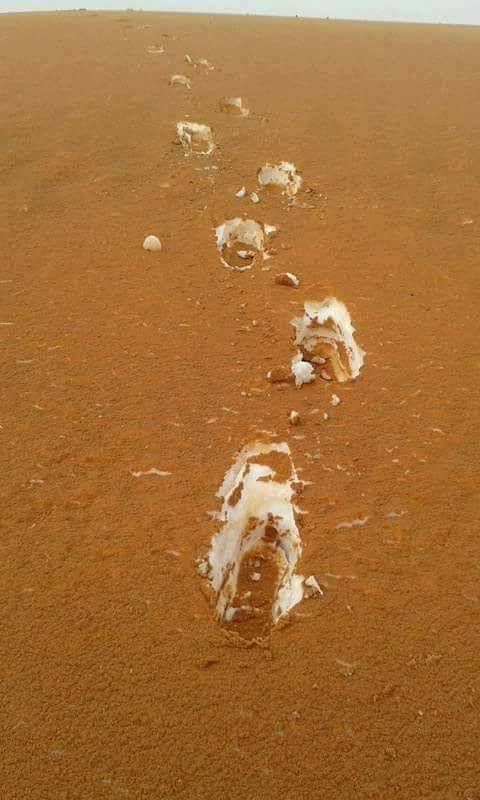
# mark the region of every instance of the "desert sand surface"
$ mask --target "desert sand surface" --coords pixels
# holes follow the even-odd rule
[[[6,800],[300,800],[314,798],[477,800],[480,796],[479,721],[480,630],[478,440],[480,183],[480,29],[446,27],[118,12],[0,15],[1,467],[1,796]],[[219,509],[216,493],[239,448],[258,439],[287,442],[304,485],[297,518],[304,550],[297,571],[316,578],[324,593],[298,603],[279,624],[251,633],[240,619],[220,625],[207,582],[196,569],[220,526],[208,513]],[[265,375],[293,358],[291,318],[302,313],[303,303],[333,295],[346,304],[366,359],[358,379],[344,383],[270,384]],[[246,271],[225,269],[215,245],[215,226],[244,215],[279,228],[270,241],[272,257]],[[262,192],[258,203],[234,195],[243,186],[254,192],[259,167],[283,160],[294,162],[304,181],[297,202]],[[209,157],[185,156],[174,129],[180,119],[211,125],[217,147]],[[242,96],[251,115],[238,118],[222,112],[218,102],[225,96]],[[300,278],[299,288],[275,284],[275,274],[290,271]],[[149,233],[161,238],[162,252],[146,252],[141,245]],[[207,59],[214,69],[186,64],[184,54]],[[185,74],[192,86],[168,85],[172,74]],[[300,413],[300,425],[289,425],[290,410]]]

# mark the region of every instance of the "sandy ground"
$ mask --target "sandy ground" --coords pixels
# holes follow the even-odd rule
[[[168,800],[283,800],[363,798],[480,799],[479,725],[480,611],[478,515],[478,257],[480,241],[479,29],[120,13],[0,16],[1,451],[1,639],[2,797],[6,800]],[[259,646],[228,634],[218,624],[193,560],[205,552],[216,527],[207,512],[218,507],[214,495],[238,448],[255,437],[264,428],[286,440],[308,486],[301,498],[302,574],[316,574],[326,594],[304,602]],[[358,381],[333,387],[342,403],[330,406],[332,386],[320,380],[300,390],[266,383],[265,372],[292,357],[290,320],[307,300],[332,293],[347,303],[367,358]],[[230,272],[219,263],[212,227],[244,211],[279,228],[270,271]],[[304,209],[269,197],[256,206],[233,195],[244,184],[254,189],[256,171],[266,160],[294,160],[305,179]],[[175,141],[175,121],[187,117],[213,126],[219,148],[209,161],[185,157]],[[219,112],[220,96],[242,94],[253,112],[244,120]],[[303,281],[299,290],[273,284],[275,272],[293,270]],[[142,251],[143,237],[154,232],[162,238],[162,254]],[[191,75],[193,91],[167,85],[174,71]],[[184,53],[210,60],[215,71],[187,68]],[[173,475],[134,478],[130,472],[153,467]],[[341,522],[369,516],[364,527],[335,528]],[[303,416],[299,428],[287,425],[291,407]],[[147,46],[164,44],[165,55],[147,53]]]

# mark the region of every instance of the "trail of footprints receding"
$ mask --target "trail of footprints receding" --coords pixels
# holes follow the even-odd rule
[[[197,569],[213,591],[217,618],[222,624],[232,626],[244,638],[254,639],[265,635],[305,597],[323,595],[315,576],[304,577],[295,571],[303,549],[297,523],[298,515],[303,514],[296,501],[307,483],[299,479],[288,444],[284,442],[253,441],[242,448],[226,473],[217,494],[221,507],[220,511],[211,513],[220,525],[204,558],[197,560]],[[292,319],[294,351],[289,369],[272,369],[265,378],[271,382],[289,382],[299,388],[318,379],[343,383],[357,378],[362,368],[365,354],[355,341],[351,319],[346,305],[332,296],[319,301],[309,300],[304,303],[303,315]],[[268,240],[277,230],[274,225],[260,223],[244,215],[226,220],[215,228],[215,240],[220,260],[225,268],[240,271],[249,270],[273,256],[268,249]],[[236,194],[236,198],[249,198],[255,205],[263,192],[275,192],[288,203],[302,206],[296,199],[304,181],[292,162],[283,161],[277,164],[266,164],[257,171],[255,191],[248,192],[244,185]],[[183,120],[176,124],[177,139],[186,156],[210,156],[216,149],[212,128],[206,124]],[[218,103],[222,112],[246,118],[250,114],[241,97],[224,97]],[[197,60],[186,54],[185,61],[191,69],[210,72],[215,69],[204,57]],[[288,272],[275,275],[275,282],[290,287],[299,288],[300,279]],[[184,74],[173,74],[169,84],[191,90],[193,81]],[[143,242],[146,250],[161,250],[161,242],[156,236],[150,235]],[[288,419],[293,426],[300,423],[299,412],[291,411]],[[332,406],[341,402],[337,395],[332,394]]]

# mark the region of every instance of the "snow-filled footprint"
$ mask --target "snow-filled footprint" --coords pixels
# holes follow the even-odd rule
[[[333,297],[328,297],[320,302],[308,301],[304,303],[304,316],[294,318],[291,323],[296,333],[294,343],[298,350],[292,361],[292,371],[296,378],[297,387],[315,378],[313,365],[318,365],[322,368],[319,375],[326,380],[333,380],[344,382],[357,378],[363,365],[365,353],[357,344],[354,337],[355,330],[352,324],[350,315],[345,304]],[[305,381],[300,373],[303,369],[308,374]]]
[[[302,551],[302,543],[296,520],[299,511],[294,502],[295,496],[305,485],[298,478],[287,443],[253,442],[242,449],[227,472],[217,495],[222,502],[221,511],[214,514],[223,527],[214,535],[208,555],[198,565],[199,572],[207,578],[215,596],[216,611],[219,621],[230,626],[244,638],[254,638],[264,635],[307,594],[322,593],[315,579],[296,574],[296,567]]]
[[[202,155],[209,155],[215,150],[215,145],[212,131],[210,127],[206,125],[188,121],[182,121],[177,123],[176,129],[177,131],[177,139],[182,146],[186,156],[191,154]]]
[[[266,224],[262,225],[254,220],[237,217],[224,222],[215,228],[216,243],[223,265],[228,268],[244,271],[252,268],[258,259],[265,260],[271,256],[265,248],[267,237],[276,231],[276,227]]]

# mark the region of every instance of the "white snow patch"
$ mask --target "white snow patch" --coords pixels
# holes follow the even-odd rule
[[[175,74],[171,76],[169,83],[173,86],[178,85],[184,86],[189,89],[191,89],[191,82],[189,78],[181,74]]]
[[[324,360],[334,378],[341,383],[358,377],[360,370],[363,365],[365,353],[356,343],[354,337],[355,330],[352,325],[350,315],[344,303],[333,297],[328,297],[321,302],[311,301],[304,302],[304,313],[302,317],[294,318],[291,322],[296,332],[294,344],[301,349],[305,358],[310,361],[320,358]]]
[[[157,476],[164,477],[172,475],[172,473],[168,471],[163,471],[153,467],[146,471],[131,471],[131,475],[136,478],[144,476],[156,475]]]
[[[179,121],[176,127],[178,140],[182,145],[185,151],[185,156],[194,153],[201,155],[208,155],[214,151],[215,145],[211,128],[207,125],[186,121]]]
[[[291,372],[295,379],[295,384],[298,389],[304,384],[309,383],[315,380],[315,373],[312,364],[303,360],[302,352],[298,352],[292,359],[291,364]]]
[[[221,261],[225,267],[243,271],[253,268],[257,254],[264,259],[268,258],[268,253],[265,249],[266,237],[276,229],[272,226],[262,225],[254,220],[237,217],[226,221],[215,228],[216,244],[221,256]],[[235,254],[250,263],[241,266],[230,263]]]
[[[215,514],[222,526],[212,539],[211,547],[200,571],[205,575],[216,594],[216,610],[218,618],[224,621],[230,621],[236,612],[235,600],[242,561],[261,543],[274,554],[278,563],[278,582],[272,598],[271,619],[274,624],[303,598],[305,578],[295,572],[302,550],[302,544],[296,521],[296,510],[294,505],[295,485],[300,483],[287,443],[266,443],[257,441],[247,445],[240,451],[231,467],[227,471],[216,496],[222,501],[221,510]],[[281,454],[286,460],[290,473],[289,478],[283,481],[278,480],[275,471],[268,463],[268,457],[272,454]],[[261,574],[254,572],[249,577],[255,582],[261,579]]]
[[[296,195],[302,184],[302,180],[301,176],[297,174],[295,165],[290,162],[283,161],[275,165],[268,163],[259,169],[257,175],[258,184],[261,188],[272,187],[280,189],[282,194],[292,199]]]

